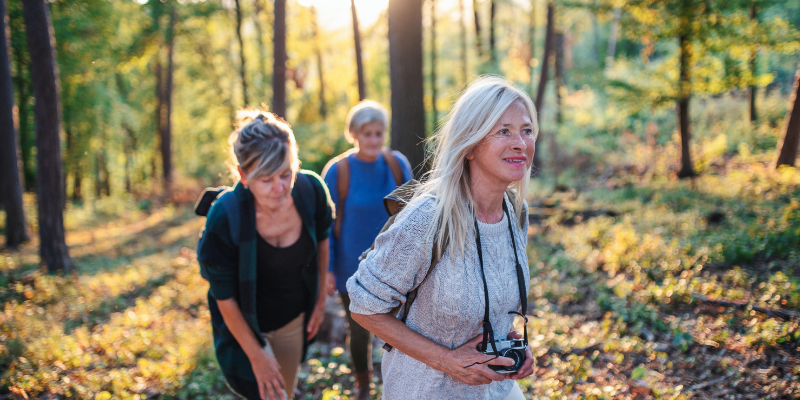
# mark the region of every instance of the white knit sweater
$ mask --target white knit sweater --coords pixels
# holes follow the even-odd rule
[[[422,281],[430,264],[433,241],[424,239],[429,225],[433,221],[434,199],[428,198],[411,204],[397,218],[394,224],[376,239],[376,248],[360,263],[358,271],[347,281],[347,289],[351,299],[350,312],[368,315],[386,313],[406,300],[405,295]],[[453,349],[482,333],[482,324],[484,313],[484,292],[474,234],[471,230],[467,236],[467,248],[462,258],[448,247],[441,260],[419,290],[406,322],[410,328],[441,345]],[[514,384],[509,380],[476,386],[466,385],[395,349],[385,353],[382,360],[383,396],[384,400],[405,399],[504,399]],[[514,316],[507,312],[521,310],[514,256],[505,213],[503,219],[495,224],[479,223],[485,272],[490,301],[490,320],[497,339],[505,339],[512,326]],[[527,233],[527,210],[523,229],[513,222],[518,257],[523,269],[526,294],[530,281],[526,251]],[[506,199],[508,209],[515,221],[512,204]]]

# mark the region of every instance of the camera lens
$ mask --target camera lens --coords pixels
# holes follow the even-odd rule
[[[522,365],[525,359],[525,354],[518,349],[505,349],[500,352],[500,356],[508,358],[514,361],[514,364],[511,366],[502,366],[503,370],[510,371],[517,371]]]

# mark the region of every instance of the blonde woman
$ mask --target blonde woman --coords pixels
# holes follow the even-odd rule
[[[525,202],[538,126],[533,104],[529,97],[502,78],[484,77],[472,83],[454,105],[447,122],[436,136],[436,150],[430,177],[388,230],[377,237],[375,250],[369,253],[347,285],[351,301],[350,310],[354,320],[387,342],[393,349],[385,353],[382,361],[383,399],[524,399],[515,380],[532,375],[532,357],[529,347],[523,347],[524,361],[484,354],[477,347],[484,342],[489,349],[493,340],[522,338],[512,327],[515,313],[524,313],[529,285],[528,260],[525,252],[527,237],[527,207]],[[417,288],[416,298],[404,323],[389,312],[406,301],[406,294]],[[434,250],[442,255],[438,263],[427,276]],[[508,374],[495,371],[503,368],[516,370]]]
[[[353,107],[347,115],[345,136],[355,147],[330,161],[323,172],[324,181],[330,189],[337,211],[333,234],[330,240],[330,260],[329,291],[338,290],[347,312],[348,340],[351,360],[358,390],[356,400],[367,400],[370,396],[372,337],[369,332],[352,320],[349,311],[350,299],[347,292],[346,282],[358,267],[358,259],[362,252],[369,248],[388,218],[381,199],[401,184],[412,178],[410,163],[401,153],[384,147],[386,129],[388,125],[388,111],[377,102],[365,100]]]
[[[230,138],[234,161],[240,178],[234,189],[221,195],[208,212],[205,231],[198,245],[198,258],[203,276],[210,282],[209,299],[216,355],[224,376],[234,391],[248,399],[290,399],[294,397],[300,362],[305,356],[308,340],[315,336],[324,315],[325,295],[317,292],[318,285],[326,280],[328,264],[328,238],[332,221],[332,203],[322,179],[312,172],[300,170],[296,143],[289,125],[267,112],[248,110],[238,113],[243,122]]]

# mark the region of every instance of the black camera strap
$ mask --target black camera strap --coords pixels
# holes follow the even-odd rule
[[[485,305],[483,327],[483,336],[481,348],[484,352],[487,348],[487,344],[491,346],[494,353],[498,354],[495,343],[494,334],[489,317],[489,303],[488,286],[485,277],[480,234],[476,216],[474,216],[475,231],[476,243],[484,289]],[[508,221],[508,225],[515,258],[515,268],[517,276],[522,314],[515,311],[508,312],[514,314],[521,315],[525,321],[524,333],[524,342],[526,346],[528,345],[527,328],[527,319],[526,315],[527,307],[527,295],[525,291],[524,274],[518,256],[511,218],[504,198],[502,206]]]

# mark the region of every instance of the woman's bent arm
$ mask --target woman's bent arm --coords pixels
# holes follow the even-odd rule
[[[506,377],[488,368],[487,364],[513,366],[513,360],[503,357],[495,358],[478,352],[476,348],[482,338],[481,334],[456,349],[449,349],[434,342],[410,328],[397,318],[390,314],[377,314],[371,315],[351,313],[353,320],[400,351],[419,361],[424,363],[435,369],[445,373],[460,382],[472,385],[487,384],[493,381],[503,381]]]
[[[329,262],[329,253],[330,243],[328,238],[317,243],[317,260],[319,272],[318,291],[316,303],[307,327],[308,338],[310,339],[316,336],[319,327],[324,317],[327,293],[327,278]]]
[[[223,300],[216,300],[224,321],[229,330],[247,355],[252,367],[262,399],[282,399],[281,389],[285,391],[285,383],[279,371],[279,366],[276,359],[265,352],[255,335],[246,321],[235,299],[231,298]]]

